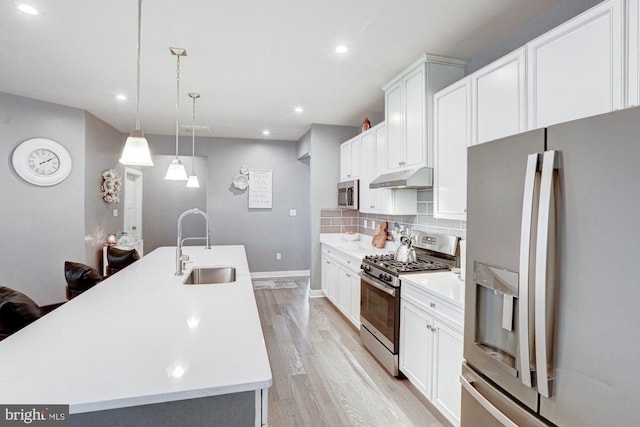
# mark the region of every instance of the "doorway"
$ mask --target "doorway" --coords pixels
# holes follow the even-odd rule
[[[142,191],[143,179],[143,174],[140,170],[125,167],[124,203],[124,231],[131,236],[136,236],[142,239],[142,201],[143,195]]]

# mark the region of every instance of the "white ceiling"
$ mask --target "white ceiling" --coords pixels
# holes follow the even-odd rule
[[[296,140],[314,123],[358,126],[366,115],[384,111],[382,86],[425,52],[467,60],[559,2],[555,0],[209,0],[145,0],[142,7],[141,129],[148,134],[175,134],[176,58],[170,54],[169,47],[184,47],[189,55],[181,60],[181,124],[191,125],[192,103],[186,92],[199,92],[196,125],[211,127],[211,136],[261,139],[263,128],[271,129],[271,139]],[[137,0],[24,0],[41,11],[39,16],[29,16],[16,9],[18,1],[0,1],[0,91],[84,109],[125,134],[135,126]],[[342,43],[352,48],[346,55],[335,54],[334,47]],[[128,101],[117,101],[115,94],[127,94]],[[305,109],[300,115],[292,110],[298,105]]]

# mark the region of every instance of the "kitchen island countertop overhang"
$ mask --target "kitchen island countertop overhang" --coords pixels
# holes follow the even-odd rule
[[[175,247],[161,247],[20,331],[0,342],[0,404],[69,404],[70,414],[90,412],[267,389],[272,385],[272,376],[244,247],[239,245],[214,246],[209,251],[202,247],[184,247],[184,253],[191,257],[183,276],[175,276]],[[183,285],[192,267],[231,266],[236,267],[236,282],[205,285]]]

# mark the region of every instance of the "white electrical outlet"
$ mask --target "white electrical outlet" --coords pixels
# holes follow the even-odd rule
[[[371,221],[371,228],[374,229],[375,229],[375,221]]]
[[[116,217],[118,216],[118,209],[113,209],[113,216]]]
[[[281,253],[276,253],[276,260],[281,260],[282,258],[282,257]]]
[[[289,216],[291,217],[295,217],[297,214],[297,210],[295,209],[290,209],[289,212]]]
[[[366,229],[368,225],[368,222],[365,218],[364,223],[364,228]]]

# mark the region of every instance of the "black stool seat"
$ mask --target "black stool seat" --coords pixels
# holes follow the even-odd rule
[[[123,269],[134,262],[140,259],[139,254],[136,249],[126,250],[111,246],[107,248],[107,267],[106,271],[109,276]]]
[[[42,309],[31,299],[24,294],[8,287],[0,286],[0,340],[21,329],[39,318],[43,315]]]
[[[67,261],[66,260],[64,268],[67,285],[66,293],[69,300],[79,295],[97,284],[104,279],[102,275],[96,269],[82,263]]]

